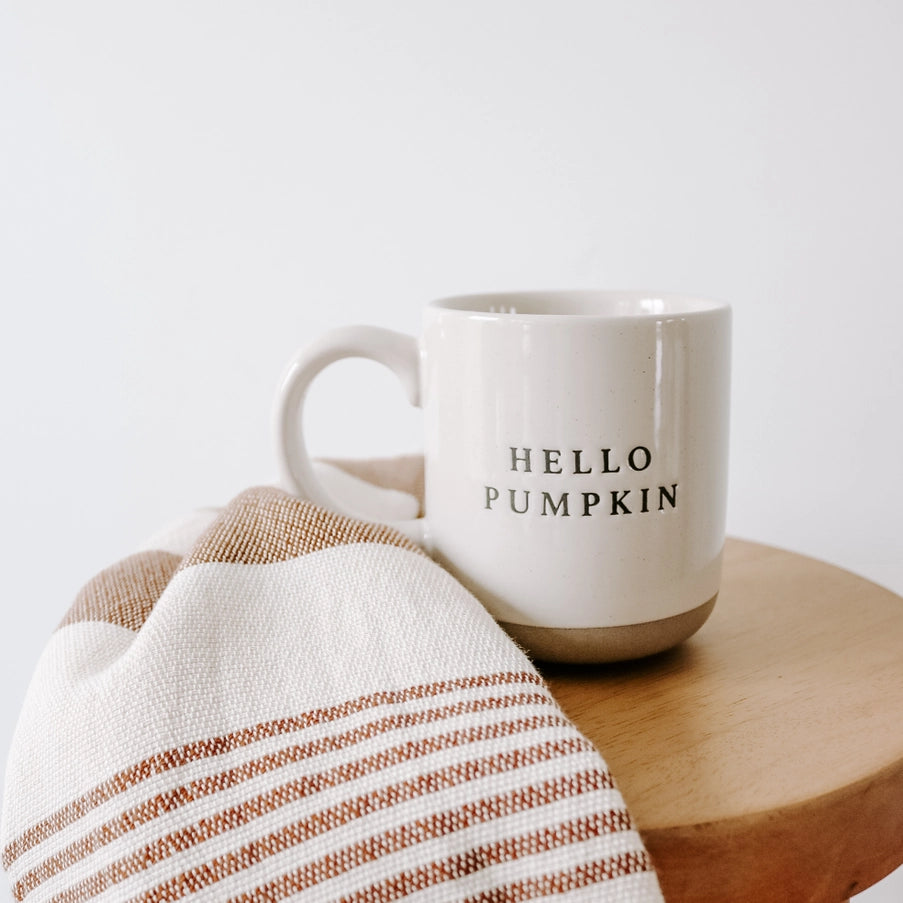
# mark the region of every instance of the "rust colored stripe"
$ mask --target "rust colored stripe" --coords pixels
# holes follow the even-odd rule
[[[590,770],[464,804],[454,809],[432,814],[328,854],[236,899],[244,901],[278,900],[347,871],[351,864],[359,865],[471,826],[529,810],[580,794],[610,788],[611,778],[606,773]],[[555,748],[555,743],[444,768],[445,775],[428,775],[349,801],[290,825],[181,874],[135,898],[131,903],[153,903],[160,900],[172,901],[201,890],[327,831],[434,788],[436,780],[446,780],[451,787],[470,780],[528,765],[567,753]],[[596,826],[595,834],[630,829],[629,814],[621,809],[593,815],[589,820]],[[579,831],[567,831],[559,826],[547,833],[559,835],[560,842],[575,842],[579,837]],[[482,867],[491,863],[475,850]],[[56,898],[51,903],[64,903]]]
[[[631,851],[606,859],[589,862],[555,874],[547,874],[504,885],[467,898],[461,903],[513,903],[567,893],[609,880],[640,873],[653,871],[650,856],[644,851]],[[387,898],[373,897],[373,901]]]
[[[107,822],[45,861],[20,879],[12,890],[20,900],[45,881],[142,825],[162,816],[167,816],[183,806],[291,764],[309,760],[325,753],[340,750],[375,737],[452,717],[516,705],[545,702],[540,694],[519,694],[514,697],[492,697],[463,701],[449,706],[387,717],[342,734],[279,750],[236,767],[163,792]],[[385,750],[305,779],[314,789],[334,786],[337,781],[355,779],[406,761],[453,747],[550,727],[566,727],[569,723],[562,715],[538,715],[530,718],[490,723],[427,737]]]
[[[439,681],[398,690],[373,693],[332,706],[313,710],[298,716],[268,721],[237,731],[211,738],[192,742],[149,757],[123,770],[20,834],[4,848],[2,862],[6,871],[25,852],[85,815],[93,809],[151,777],[193,762],[221,755],[271,737],[299,732],[314,725],[335,721],[375,707],[440,696],[446,693],[508,685],[525,684],[545,688],[542,679],[534,672],[505,672]]]
[[[468,781],[498,774],[591,749],[588,741],[576,739],[544,744],[455,764],[378,789],[313,814],[297,825],[291,825],[274,834],[262,845],[258,840],[254,861],[366,816],[438,791],[450,789]],[[359,763],[352,763],[311,778],[301,778],[268,791],[183,829],[169,834],[111,864],[52,899],[52,903],[74,903],[100,894],[132,875],[230,830],[240,829],[256,819],[325,789],[356,778]],[[189,882],[193,885],[207,880],[206,876],[218,873],[220,878],[230,873],[229,865],[236,862],[231,853],[195,870]],[[608,773],[591,773],[573,786],[597,788],[612,785]],[[160,887],[166,900],[174,899],[179,890],[171,883]],[[402,761],[410,760],[413,744],[401,748]],[[243,851],[239,856],[240,868],[248,866]],[[539,794],[537,804],[550,801]],[[180,877],[176,883],[181,887],[183,882]]]
[[[158,551],[147,551],[135,554],[102,571],[83,587],[57,629],[70,624],[89,621],[101,621],[138,631],[142,626],[179,565],[181,558],[173,553]]]
[[[424,555],[422,549],[398,531],[385,525],[354,520],[331,512],[272,488],[262,487],[247,490],[234,499],[198,542],[193,550],[182,563],[182,569],[203,563],[267,564],[280,562],[339,545],[363,543],[386,544]]]
[[[443,882],[459,879],[488,867],[542,853],[624,829],[622,825],[630,821],[624,810],[610,810],[477,847],[465,853],[434,861],[418,869],[408,870],[343,898],[343,902],[359,901],[373,903],[395,899]],[[362,864],[406,848],[424,839],[429,839],[494,818],[497,812],[509,815],[534,807],[528,791],[519,790],[460,809],[455,819],[448,813],[415,823],[413,833],[408,825],[350,848],[328,855],[318,861],[299,868],[265,885],[231,899],[228,903],[254,903],[259,900],[276,901],[284,899],[346,871],[345,863]]]

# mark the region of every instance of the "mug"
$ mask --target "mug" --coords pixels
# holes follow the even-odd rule
[[[319,370],[342,357],[359,356],[380,362],[394,371],[424,418],[424,518],[396,525],[473,592],[505,630],[537,659],[571,662],[605,662],[642,657],[675,646],[699,629],[712,611],[719,589],[725,532],[728,454],[731,308],[726,304],[687,296],[637,291],[565,291],[467,295],[427,304],[419,339],[377,327],[349,327],[329,332],[295,359],[283,381],[277,404],[277,441],[285,483],[315,503],[353,516],[357,513],[336,501],[316,475],[304,443],[302,416],[304,394]]]

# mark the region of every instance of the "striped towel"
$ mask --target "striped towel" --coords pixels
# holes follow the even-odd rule
[[[417,547],[392,528],[345,519],[271,488],[249,489],[227,506],[106,570],[87,584],[48,643],[28,692],[8,760],[2,827],[2,860],[16,899],[34,901],[172,901],[194,896],[219,901],[315,900],[320,901],[518,901],[550,897],[622,903],[661,900],[656,875],[603,759],[563,714],[535,669],[472,597]]]

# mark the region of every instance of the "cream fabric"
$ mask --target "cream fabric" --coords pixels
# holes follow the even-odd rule
[[[7,767],[2,830],[2,859],[16,898],[32,901],[170,901],[191,897],[211,900],[508,901],[554,898],[632,903],[661,900],[655,873],[603,758],[563,715],[533,666],[464,589],[408,540],[389,528],[343,519],[270,487],[246,491],[224,510],[202,512],[90,581],[48,643],[27,694]]]

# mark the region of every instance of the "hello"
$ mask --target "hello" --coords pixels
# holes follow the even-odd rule
[[[563,452],[558,449],[541,449],[541,468],[540,472],[547,474],[588,474],[597,473],[609,474],[621,472],[620,464],[612,465],[612,449],[604,448],[599,450],[601,457],[594,462],[595,467],[590,462],[583,459],[584,451],[580,449],[571,450],[568,458],[572,457],[572,467],[566,471],[561,458]],[[532,473],[535,459],[531,448],[509,447],[511,455],[511,463],[510,470],[516,472]],[[631,471],[640,472],[650,467],[652,459],[651,451],[643,445],[636,445],[627,455],[625,464]]]

